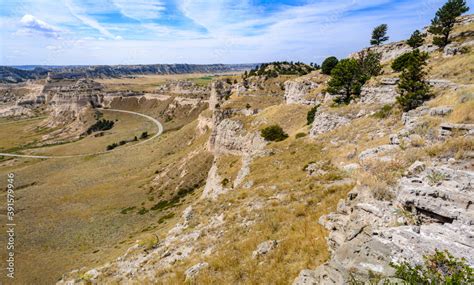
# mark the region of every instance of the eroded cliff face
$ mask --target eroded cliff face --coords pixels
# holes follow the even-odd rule
[[[45,98],[42,94],[44,86],[41,84],[37,84],[30,82],[16,85],[14,84],[5,84],[0,87],[0,117],[17,117],[24,118],[34,116],[34,108],[44,104]]]
[[[222,194],[239,185],[249,173],[249,167],[253,157],[260,155],[265,147],[266,143],[258,132],[250,132],[246,131],[242,122],[229,118],[238,113],[239,110],[226,109],[222,107],[225,101],[231,95],[232,86],[220,81],[212,84],[210,100],[210,108],[213,113],[210,126],[211,134],[208,144],[209,150],[213,152],[215,156],[215,160],[210,170],[202,196],[204,199],[208,198],[215,199],[218,195]],[[230,181],[223,186],[223,179],[219,176],[217,162],[220,156],[228,154],[235,155],[240,157],[242,166],[234,181]]]

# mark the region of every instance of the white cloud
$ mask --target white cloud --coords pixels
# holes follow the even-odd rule
[[[160,17],[162,12],[165,10],[165,6],[163,2],[158,0],[141,0],[137,1],[123,0],[113,0],[113,4],[119,8],[122,14],[128,17],[139,21],[150,20],[156,19]]]
[[[28,34],[39,33],[47,37],[51,37],[58,38],[60,37],[59,32],[60,34],[61,30],[52,25],[49,24],[44,21],[37,18],[30,14],[26,14],[21,18],[20,22],[21,28],[18,32],[22,34]]]

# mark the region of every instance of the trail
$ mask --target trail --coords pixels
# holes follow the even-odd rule
[[[131,111],[122,110],[114,109],[106,109],[98,108],[97,110],[111,111],[114,112],[126,113],[143,117],[151,121],[155,124],[158,129],[158,131],[156,134],[149,138],[136,144],[115,149],[109,151],[105,151],[93,153],[86,154],[70,155],[46,156],[34,155],[29,155],[6,153],[0,153],[0,156],[11,157],[29,158],[38,159],[50,159],[67,158],[84,157],[88,156],[99,155],[123,150],[127,148],[130,148],[138,146],[148,142],[154,139],[163,133],[163,127],[161,123],[153,117],[143,114]]]

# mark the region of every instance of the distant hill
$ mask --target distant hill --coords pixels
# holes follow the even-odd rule
[[[50,78],[58,79],[87,78],[99,78],[116,77],[140,75],[153,74],[174,74],[197,73],[210,73],[219,72],[240,71],[253,68],[256,64],[212,64],[208,65],[186,64],[154,64],[152,65],[108,65],[86,66],[20,66],[16,67],[6,66],[0,66],[0,83],[16,83],[25,81],[31,79],[37,79],[46,78],[49,73]]]

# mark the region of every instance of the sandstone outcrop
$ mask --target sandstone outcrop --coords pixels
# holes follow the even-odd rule
[[[407,52],[411,52],[413,49],[404,41],[399,41],[378,46],[374,46],[369,48],[364,49],[363,51],[368,51],[369,49],[374,52],[380,53],[382,54],[381,61],[384,62],[390,61]],[[432,44],[425,44],[418,48],[422,51],[428,52],[430,53],[438,50],[438,47]],[[349,55],[350,58],[353,58],[357,57],[357,52]]]
[[[306,78],[299,78],[294,80],[289,80],[285,82],[285,92],[284,96],[286,104],[301,104],[310,105],[321,104],[320,99],[319,101],[314,98],[310,99],[307,98],[310,93],[320,85]]]
[[[474,189],[474,172],[463,165],[455,165],[438,164],[428,167],[417,161],[394,189],[386,189],[393,192],[395,199],[388,201],[377,200],[370,195],[370,191],[361,188],[351,191],[346,200],[340,200],[337,211],[321,218],[319,222],[329,230],[328,244],[332,254],[331,260],[315,270],[303,270],[293,284],[346,284],[353,277],[367,278],[369,272],[390,276],[394,270],[388,263],[407,261],[413,264],[421,263],[424,255],[432,253],[435,249],[448,250],[456,257],[467,257],[467,262],[472,266],[474,262],[474,244],[473,233],[474,213],[472,208]]]
[[[332,113],[321,112],[316,114],[315,118],[310,131],[310,137],[314,138],[318,135],[328,132],[337,128],[341,126],[347,125],[350,121],[348,118]]]

